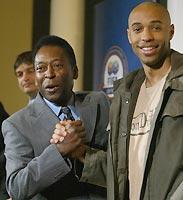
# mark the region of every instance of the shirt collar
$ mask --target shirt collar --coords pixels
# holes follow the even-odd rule
[[[67,106],[71,109],[71,113],[72,113],[75,119],[79,119],[79,116],[77,112],[76,111],[75,107],[75,103],[74,99],[75,100],[74,96],[75,94],[73,93],[69,101]],[[57,116],[58,116],[61,109],[61,106],[58,106],[53,103],[49,101],[45,98],[43,96],[43,99],[48,106],[56,115]]]
[[[43,99],[50,109],[58,116],[59,112],[60,112],[61,106],[58,106],[49,101],[45,98],[43,98]]]

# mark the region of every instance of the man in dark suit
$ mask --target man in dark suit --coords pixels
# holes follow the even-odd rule
[[[7,199],[8,197],[8,195],[5,188],[5,174],[6,176],[5,168],[5,164],[4,147],[4,141],[3,136],[1,130],[0,131],[0,199],[3,200]],[[7,112],[5,110],[1,102],[0,103],[0,128],[1,126],[3,121],[9,116]]]
[[[77,162],[70,157],[71,153],[75,147],[81,148],[80,144],[84,141],[93,148],[106,149],[108,135],[106,129],[108,122],[109,101],[106,95],[102,92],[78,93],[73,92],[74,79],[78,78],[78,70],[74,52],[71,46],[63,39],[56,36],[47,36],[40,39],[35,47],[33,56],[34,60],[36,80],[39,89],[39,93],[33,103],[18,112],[14,114],[3,123],[3,133],[5,140],[5,154],[7,161],[6,167],[7,171],[7,188],[13,200],[36,199],[43,199],[43,197],[47,199],[54,200],[76,199],[80,200],[95,199],[106,199],[105,189],[85,183],[79,181],[82,167],[81,163]],[[72,147],[72,139],[68,145],[67,140],[57,144],[50,144],[50,140],[54,131],[56,124],[60,121],[60,123],[65,123],[69,121],[66,126],[72,126],[71,132],[74,134]]]

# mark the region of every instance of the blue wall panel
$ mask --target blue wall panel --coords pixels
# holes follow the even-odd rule
[[[121,63],[123,67],[123,72],[121,76],[125,76],[124,75],[140,66],[140,62],[133,52],[127,38],[128,17],[129,13],[135,5],[136,5],[144,1],[140,0],[105,0],[95,5],[94,10],[94,62],[93,60],[94,65],[93,88],[96,90],[102,89],[105,84],[106,84],[104,79],[104,74],[108,72],[107,78],[111,79],[111,71],[116,72],[115,70],[119,68],[120,63],[114,59],[109,60],[109,58],[113,53],[118,55],[121,60]],[[117,78],[121,78],[118,73]],[[114,80],[117,79],[113,75]]]

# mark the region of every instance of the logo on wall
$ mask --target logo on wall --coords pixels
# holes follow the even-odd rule
[[[105,69],[104,74],[104,82],[103,89],[109,97],[113,97],[113,82],[121,78],[126,74],[128,70],[127,69],[128,64],[127,63],[127,59],[125,54],[122,49],[118,46],[112,46],[108,51],[104,61],[104,65]]]

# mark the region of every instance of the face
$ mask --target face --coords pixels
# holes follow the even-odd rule
[[[152,68],[160,68],[169,54],[170,52],[170,41],[173,37],[174,29],[173,25],[170,25],[170,21],[169,17],[165,11],[160,7],[155,6],[151,5],[144,6],[140,6],[133,10],[129,17],[128,37],[134,51],[141,61],[143,65],[146,65]]]
[[[35,57],[35,65],[36,79],[39,89],[39,90],[43,97],[44,97],[48,100],[58,105],[62,106],[67,105],[67,103],[71,97],[72,93],[73,83],[73,79],[77,79],[77,67],[75,66],[76,67],[71,66],[68,55],[67,54],[63,48],[56,46],[42,46],[44,47],[40,48]]]
[[[35,96],[37,92],[37,87],[35,81],[35,71],[33,65],[34,64],[30,64],[22,63],[15,71],[16,76],[18,81],[19,87],[23,92],[30,96],[30,98]]]

